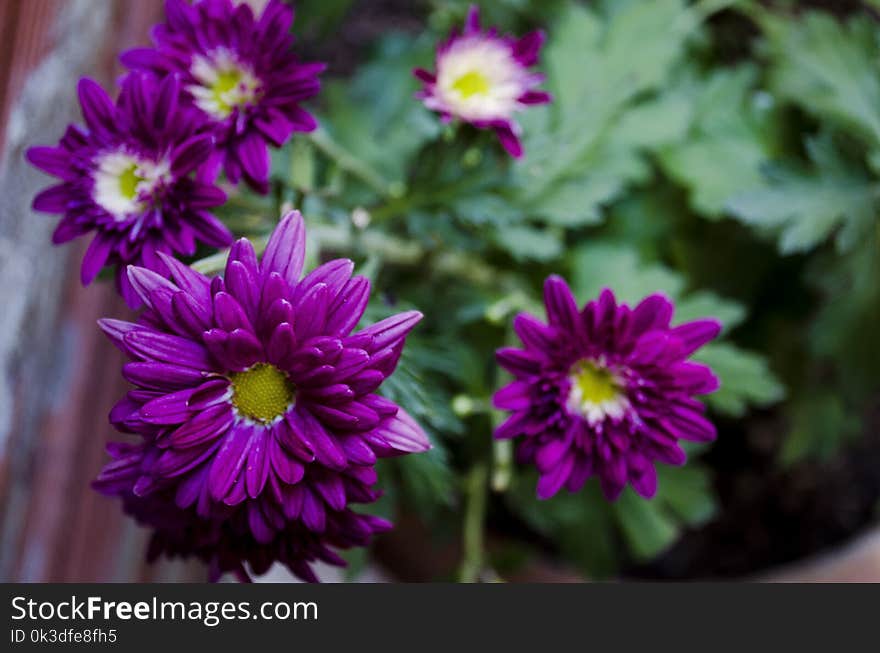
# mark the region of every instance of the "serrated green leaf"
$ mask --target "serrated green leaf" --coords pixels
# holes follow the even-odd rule
[[[674,298],[679,296],[684,288],[684,282],[681,276],[660,265],[646,265],[641,262],[635,252],[623,246],[600,244],[588,244],[574,251],[572,258],[573,274],[570,280],[575,295],[582,301],[597,297],[603,288],[608,287],[612,289],[619,301],[634,305],[650,293],[663,292]]]
[[[782,97],[797,103],[807,111],[848,128],[856,129],[876,147],[880,144],[880,70],[877,63],[880,58],[879,31],[875,20],[857,16],[844,25],[829,14],[818,12],[805,12],[798,21],[787,16],[762,15],[760,22],[767,38],[773,64],[770,79],[771,88]]]
[[[709,365],[722,382],[719,390],[705,397],[708,404],[721,413],[737,417],[744,416],[748,405],[766,406],[781,400],[785,394],[784,387],[768,367],[764,358],[758,354],[742,350],[728,343],[709,343],[694,354],[693,359]]]
[[[538,198],[529,204],[532,214],[550,224],[570,228],[595,224],[601,221],[600,206],[619,194],[623,185],[623,180],[614,176],[599,173],[580,180],[572,180],[553,187],[544,197]]]
[[[809,154],[816,167],[809,172],[789,167],[779,171],[770,185],[733,196],[727,203],[727,208],[733,216],[745,223],[766,230],[779,231],[779,251],[788,254],[810,250],[824,241],[840,226],[837,240],[838,248],[849,249],[875,220],[875,205],[876,187],[858,167],[846,161],[836,149],[830,137],[824,136],[808,143]]]
[[[693,105],[689,98],[677,94],[666,94],[656,98],[636,105],[624,114],[616,125],[610,138],[614,147],[631,148],[654,148],[679,141],[685,134],[692,121]]]
[[[669,547],[677,538],[681,529],[670,516],[665,513],[657,502],[646,500],[636,494],[631,488],[627,487],[612,507],[617,522],[621,528],[635,557],[640,560],[651,559]]]
[[[620,555],[616,547],[615,526],[610,506],[602,496],[597,483],[588,483],[581,492],[572,494],[563,491],[548,501],[538,500],[535,494],[536,474],[530,472],[516,476],[511,488],[505,493],[506,502],[516,514],[537,532],[557,542],[563,555],[591,578],[606,578],[615,572]]]
[[[713,517],[717,509],[715,498],[709,475],[705,468],[693,463],[680,468],[670,467],[663,465],[657,465],[658,481],[658,493],[653,500],[662,502],[683,522],[692,527],[703,525]]]
[[[741,304],[728,300],[722,299],[713,293],[704,291],[689,294],[686,298],[677,301],[674,322],[678,324],[709,316],[716,318],[722,323],[725,333],[742,323],[746,316],[746,310]]]
[[[359,71],[355,78],[341,82],[331,82],[322,88],[322,97],[327,106],[327,112],[321,118],[322,127],[353,156],[375,169],[387,187],[404,184],[411,159],[424,143],[437,137],[440,132],[440,125],[435,116],[412,97],[419,86],[411,73],[412,68],[425,62],[430,56],[430,44],[425,40],[417,41],[407,36],[392,34],[381,42],[378,57]]]
[[[719,218],[723,213],[726,201],[736,193],[759,186],[762,182],[761,166],[774,155],[774,146],[770,137],[773,114],[755,100],[754,87],[758,73],[752,66],[743,65],[735,69],[718,71],[705,79],[688,80],[670,92],[670,96],[694,103],[694,120],[686,139],[659,150],[659,160],[664,172],[690,190],[692,206],[706,217]]]
[[[446,449],[435,441],[431,450],[417,455],[404,456],[394,462],[400,471],[402,496],[425,517],[429,516],[438,508],[452,505],[455,485],[454,474],[450,468]]]
[[[495,242],[517,260],[532,260],[545,262],[558,258],[562,251],[562,241],[557,233],[549,229],[541,229],[523,225],[502,229],[494,233]]]
[[[597,204],[612,198],[609,189],[616,191],[627,180],[626,173],[608,181],[609,172],[603,170],[608,158],[599,156],[599,149],[625,160],[634,158],[635,154],[626,152],[670,138],[680,127],[680,117],[675,114],[675,103],[648,101],[636,109],[641,94],[658,87],[669,75],[695,22],[692,13],[681,0],[657,0],[650,3],[632,3],[604,18],[572,2],[554,27],[544,60],[548,76],[547,86],[554,96],[554,104],[524,113],[522,121],[527,156],[514,168],[522,200],[551,219],[557,215],[559,222],[589,223],[596,209],[584,205],[579,212],[572,212],[570,202],[560,202],[565,210],[542,209],[537,198],[551,199],[557,191],[553,187],[568,180],[594,189],[582,196]],[[603,149],[602,142],[611,138],[617,133],[619,146]],[[625,124],[625,130],[614,132],[617,123]],[[626,117],[630,104],[636,114]],[[572,190],[559,191],[570,199]],[[594,181],[597,176],[604,180],[600,185]],[[623,172],[633,169],[630,162]]]
[[[496,194],[483,193],[474,195],[455,197],[452,204],[456,217],[468,223],[479,226],[488,225],[505,226],[517,223],[524,218],[524,210]]]

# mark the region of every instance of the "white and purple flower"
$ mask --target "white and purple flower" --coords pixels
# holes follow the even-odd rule
[[[86,127],[70,126],[57,147],[30,147],[26,156],[33,165],[62,181],[38,194],[32,203],[35,210],[64,215],[52,238],[57,245],[89,232],[96,232],[82,262],[81,281],[88,285],[106,264],[116,266],[118,290],[131,306],[140,303],[124,270],[131,263],[167,276],[170,272],[158,254],[194,255],[198,241],[217,248],[229,245],[233,234],[209,212],[226,201],[225,193],[197,173],[214,151],[213,136],[204,130],[198,113],[179,104],[179,79],[172,74],[161,81],[140,73],[126,76],[116,103],[92,80],[84,79],[79,82],[79,96]]]
[[[543,31],[534,31],[521,38],[498,34],[494,27],[484,32],[480,27],[479,8],[471,6],[463,32],[453,31],[448,40],[439,46],[436,57],[436,73],[417,68],[414,73],[425,85],[418,95],[429,109],[439,112],[445,120],[459,119],[481,129],[491,129],[495,131],[506,151],[513,157],[522,157],[523,151],[519,136],[519,127],[514,118],[515,114],[531,105],[551,102],[550,93],[536,89],[544,80],[544,76],[529,69],[537,64],[544,37]]]
[[[166,0],[166,22],[153,29],[154,48],[137,48],[123,53],[120,60],[131,69],[150,71],[160,76],[176,74],[182,78],[185,101],[199,110],[215,135],[217,151],[215,161],[233,184],[244,180],[258,192],[267,193],[270,165],[268,145],[280,147],[296,132],[309,132],[317,126],[316,120],[299,104],[319,92],[318,74],[326,67],[324,63],[302,63],[292,52],[293,38],[290,34],[294,10],[279,0],[269,0],[256,15],[251,3],[228,0],[201,0],[193,5],[181,0]]]

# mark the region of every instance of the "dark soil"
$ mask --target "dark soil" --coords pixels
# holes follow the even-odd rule
[[[632,567],[626,571],[629,577],[664,579],[744,576],[828,550],[854,536],[876,518],[880,499],[880,411],[879,407],[867,422],[871,425],[861,439],[828,461],[802,463],[785,470],[778,464],[777,458],[784,432],[774,420],[759,424],[738,439],[733,429],[725,429],[727,437],[719,438],[705,458],[714,470],[720,505],[717,518],[701,529],[687,534],[664,555],[649,564]]]

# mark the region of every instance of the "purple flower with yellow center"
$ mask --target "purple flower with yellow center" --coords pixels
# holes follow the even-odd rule
[[[551,102],[551,95],[536,88],[544,79],[543,75],[530,70],[538,61],[539,52],[544,40],[543,31],[534,31],[521,38],[498,34],[495,28],[484,31],[480,28],[479,8],[473,5],[469,11],[463,33],[453,30],[448,40],[440,45],[437,52],[435,73],[415,68],[414,73],[425,85],[418,95],[429,109],[439,112],[446,122],[455,118],[471,124],[479,129],[494,129],[506,151],[516,159],[524,153],[519,138],[519,127],[514,118],[515,113],[533,105]]]
[[[267,143],[280,148],[295,131],[311,131],[317,126],[314,118],[299,104],[318,93],[320,86],[317,75],[326,67],[321,63],[301,63],[291,50],[294,41],[289,31],[293,21],[293,10],[279,0],[270,0],[256,17],[249,3],[226,0],[201,0],[193,5],[181,0],[166,0],[166,23],[158,25],[153,32],[154,48],[132,49],[122,54],[121,61],[130,68],[151,71],[159,75],[178,74],[183,81],[185,100],[198,109],[215,133],[217,150],[214,164],[222,166],[231,183],[238,183],[242,178],[257,191],[267,193],[270,163]]]
[[[512,413],[495,431],[496,439],[522,437],[517,456],[524,462],[534,462],[540,475],[536,494],[544,500],[553,496],[563,487],[574,493],[592,476],[598,476],[606,499],[615,500],[629,482],[639,495],[650,499],[658,489],[655,462],[681,466],[687,458],[679,440],[706,442],[716,438],[715,426],[704,417],[705,407],[693,396],[714,392],[720,385],[709,367],[686,359],[721,332],[720,322],[708,318],[670,327],[674,305],[659,293],[645,298],[634,308],[618,303],[608,288],[580,311],[569,287],[561,277],[551,275],[545,283],[544,294],[548,324],[526,313],[516,316],[513,327],[525,347],[499,349],[496,360],[516,378],[494,395],[494,406]]]
[[[96,232],[82,263],[81,283],[88,285],[105,265],[117,265],[117,286],[130,306],[139,302],[124,270],[128,264],[138,264],[166,276],[169,270],[158,254],[193,255],[198,240],[213,247],[225,247],[233,240],[230,231],[209,212],[226,200],[225,194],[196,173],[213,152],[212,136],[203,132],[198,114],[178,104],[179,80],[173,75],[160,82],[149,76],[134,73],[124,80],[116,104],[97,83],[84,78],[78,88],[86,128],[70,125],[57,147],[31,147],[26,156],[32,164],[62,181],[38,194],[32,203],[35,210],[64,215],[53,235],[53,243],[60,244],[90,232]]]
[[[160,531],[175,530],[165,523],[184,519],[191,527],[216,539],[223,551],[239,551],[239,558],[219,565],[227,571],[250,556],[268,556],[270,552],[303,576],[291,550],[328,560],[329,556],[319,544],[360,543],[386,523],[352,513],[349,503],[375,501],[376,458],[425,451],[431,446],[419,425],[396,404],[375,392],[398,364],[407,334],[423,316],[415,311],[400,313],[354,333],[368,302],[371,287],[366,277],[352,277],[353,262],[333,259],[300,279],[305,253],[305,229],[299,212],[284,217],[270,238],[260,263],[250,242],[242,238],[232,246],[223,277],[208,278],[170,257],[162,257],[171,270],[171,281],[143,268],[129,268],[131,283],[147,308],[138,323],[102,319],[101,328],[133,360],[124,366],[122,375],[136,386],[113,410],[109,419],[119,430],[142,435],[141,445],[112,447],[113,461],[100,474],[99,490],[126,498],[130,511]],[[191,553],[215,563],[209,547]],[[289,542],[304,533],[317,545]],[[174,532],[164,533],[164,541],[176,541]]]

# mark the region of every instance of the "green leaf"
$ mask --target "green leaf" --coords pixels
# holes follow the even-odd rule
[[[486,193],[482,194],[459,196],[452,199],[452,206],[457,217],[466,222],[478,226],[490,225],[505,226],[521,221],[525,212],[519,207],[497,195]]]
[[[770,129],[774,115],[754,91],[757,74],[755,67],[743,65],[735,69],[717,71],[704,80],[688,80],[669,94],[680,101],[694,104],[694,121],[686,138],[659,150],[659,161],[666,174],[690,190],[692,206],[705,217],[716,218],[722,217],[726,201],[735,193],[756,187],[762,183],[761,166],[774,155],[775,147],[769,134],[777,133]]]
[[[601,244],[588,244],[576,249],[572,257],[573,265],[573,274],[570,280],[575,296],[582,302],[597,297],[603,288],[608,287],[613,290],[618,301],[625,302],[633,306],[649,294],[662,292],[673,298],[680,296],[684,288],[684,281],[681,276],[660,265],[645,265],[638,257],[636,253],[624,246]]]
[[[679,530],[673,519],[664,513],[656,502],[644,500],[628,486],[613,507],[615,516],[636,558],[642,560],[651,559],[669,547],[678,538]]]
[[[666,504],[673,514],[690,526],[699,526],[709,521],[716,514],[717,506],[709,474],[706,469],[698,465],[690,463],[684,467],[676,468],[663,465],[657,465],[658,481],[658,493],[654,500]]]
[[[694,354],[693,359],[709,365],[722,382],[719,390],[705,397],[708,404],[718,412],[735,417],[742,417],[745,413],[748,405],[766,406],[781,400],[785,395],[784,386],[770,370],[765,359],[760,355],[740,349],[728,343],[709,343]]]
[[[557,543],[566,559],[577,565],[587,576],[600,579],[612,575],[616,569],[620,555],[615,539],[616,529],[611,508],[603,497],[597,482],[588,482],[582,491],[574,494],[563,491],[551,499],[544,501],[537,499],[535,492],[537,476],[533,471],[515,476],[513,484],[505,494],[505,499],[510,508],[534,530]]]
[[[452,505],[455,482],[454,474],[450,468],[447,451],[442,445],[435,441],[431,450],[420,454],[404,456],[394,461],[394,465],[399,469],[401,480],[402,495],[408,503],[426,517],[430,515],[439,508]]]
[[[557,233],[548,229],[542,229],[526,226],[515,226],[509,228],[501,229],[493,234],[496,243],[516,259],[521,261],[532,260],[545,262],[558,258],[562,251],[562,241]]]
[[[830,137],[826,135],[808,142],[808,151],[815,169],[806,171],[790,167],[778,171],[771,183],[762,188],[737,194],[728,201],[727,206],[732,215],[743,222],[765,230],[779,232],[779,250],[787,254],[809,250],[826,240],[840,226],[836,244],[842,250],[848,249],[863,236],[874,222],[876,188],[860,168],[846,161],[836,149]]]
[[[615,126],[611,139],[615,147],[654,148],[677,142],[684,137],[692,121],[693,105],[690,99],[682,95],[669,93],[637,105],[624,114]]]
[[[604,18],[572,2],[552,30],[544,61],[548,77],[547,88],[555,95],[553,104],[524,112],[522,119],[526,156],[514,169],[520,202],[545,220],[565,226],[580,226],[598,221],[599,206],[610,201],[621,192],[628,182],[647,174],[648,170],[640,161],[637,150],[674,139],[686,122],[686,110],[677,98],[656,100],[645,96],[667,80],[696,21],[682,0],[658,0],[648,3],[631,3]]]
[[[678,324],[709,316],[717,318],[722,324],[726,333],[743,322],[746,317],[746,309],[740,304],[720,297],[708,291],[698,291],[690,294],[685,298],[677,302],[674,321]]]
[[[585,173],[581,176],[562,180],[550,186],[543,194],[522,201],[523,206],[535,216],[544,219],[547,223],[568,228],[574,228],[599,223],[602,219],[602,209],[625,191],[628,184],[648,179],[651,174],[650,168],[636,150],[634,145],[619,145],[613,142],[615,132],[609,135],[608,141],[597,144],[581,164]]]
[[[781,451],[781,463],[789,465],[810,457],[827,459],[837,451],[842,443],[852,439],[859,433],[861,426],[859,417],[846,407],[840,397],[825,391],[811,396],[806,395],[792,407],[792,425]]]
[[[616,503],[611,504],[614,516],[621,528],[629,547],[636,559],[643,561],[652,559],[667,549],[678,539],[685,528],[703,525],[714,516],[717,507],[708,472],[698,464],[692,461],[685,468],[674,468],[657,464],[658,492],[652,499],[646,500],[638,495],[628,486]]]
[[[440,132],[439,120],[412,96],[419,86],[411,73],[412,68],[425,62],[430,57],[430,43],[394,33],[381,42],[378,57],[362,68],[352,80],[329,82],[322,90],[322,96],[327,107],[326,113],[321,116],[321,124],[348,153],[383,177],[383,184],[389,188],[400,187],[405,184],[412,159],[424,143],[437,137]]]
[[[797,104],[820,118],[830,120],[844,127],[855,129],[875,147],[880,146],[880,43],[876,21],[864,16],[851,19],[847,24],[842,24],[829,14],[817,12],[805,12],[798,21],[788,16],[764,15],[759,21],[763,28],[773,64],[770,77],[770,87],[780,96]]]

